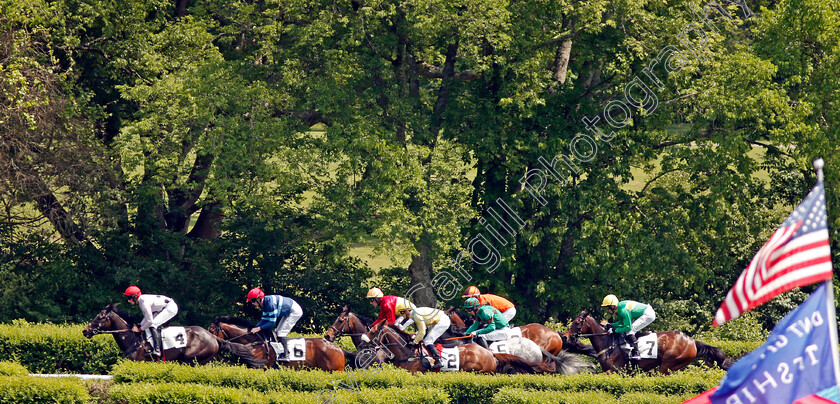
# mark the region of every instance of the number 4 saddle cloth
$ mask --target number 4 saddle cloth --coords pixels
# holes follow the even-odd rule
[[[161,330],[161,337],[163,348],[163,350],[182,348],[186,347],[187,343],[186,327],[166,327]],[[145,333],[147,343],[148,342],[151,347],[153,342],[150,332]]]

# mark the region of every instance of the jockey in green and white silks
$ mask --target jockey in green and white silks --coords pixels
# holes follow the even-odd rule
[[[477,320],[464,333],[479,337],[474,340],[481,346],[488,348],[487,341],[498,341],[510,339],[510,327],[508,322],[499,310],[490,305],[481,305],[478,299],[474,297],[471,297],[466,300],[464,307],[466,310],[475,316]]]
[[[640,359],[637,341],[635,334],[650,324],[655,320],[656,316],[653,308],[649,305],[630,300],[619,301],[615,295],[609,294],[603,299],[602,306],[607,308],[609,312],[617,315],[618,320],[610,324],[613,332],[623,334],[625,340],[632,345],[632,351],[630,355],[630,359]]]

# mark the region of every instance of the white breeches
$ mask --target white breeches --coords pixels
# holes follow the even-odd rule
[[[424,345],[434,344],[439,337],[447,330],[449,329],[451,323],[448,316],[441,316],[440,320],[435,324],[429,328],[427,328],[427,332],[422,341]]]
[[[645,327],[652,323],[656,317],[655,313],[651,306],[648,306],[640,317],[639,317],[631,324],[631,330],[626,334],[634,335]]]
[[[297,302],[293,302],[290,314],[280,319],[277,326],[275,330],[275,334],[278,338],[287,336],[293,327],[301,317],[303,313],[302,309]]]

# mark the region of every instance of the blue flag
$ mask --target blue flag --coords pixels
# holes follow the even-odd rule
[[[715,404],[791,403],[800,398],[814,394],[833,400],[839,401],[834,362],[834,352],[838,349],[831,341],[832,327],[836,327],[833,307],[829,308],[826,283],[824,283],[802,304],[783,318],[776,326],[765,343],[732,365],[716,392],[709,399]]]

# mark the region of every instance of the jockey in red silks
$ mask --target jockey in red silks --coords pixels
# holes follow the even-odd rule
[[[382,291],[378,288],[374,287],[369,290],[366,297],[372,306],[380,308],[380,313],[378,317],[370,326],[371,329],[380,324],[395,324],[399,329],[404,329],[409,325],[413,323],[413,320],[409,320],[403,321],[403,315],[408,308],[414,309],[415,307],[411,302],[404,298],[391,295],[384,295]],[[365,335],[362,335],[362,340],[369,343],[369,338]],[[397,316],[401,317],[400,323],[396,324]]]

